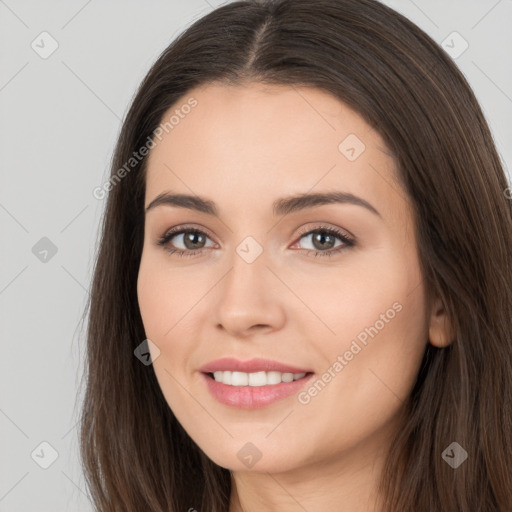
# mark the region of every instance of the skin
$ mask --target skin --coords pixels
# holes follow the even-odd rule
[[[199,104],[152,148],[148,161],[145,206],[162,192],[193,194],[215,201],[219,217],[164,204],[146,212],[144,245],[137,284],[139,303],[146,334],[160,352],[153,365],[160,387],[172,411],[194,441],[217,464],[232,471],[231,512],[319,510],[359,511],[380,510],[376,487],[390,439],[399,427],[399,413],[413,386],[427,342],[442,347],[450,342],[448,321],[439,299],[428,312],[420,268],[411,204],[398,184],[395,163],[380,136],[356,113],[327,92],[315,89],[249,83],[242,86],[208,85],[194,89],[169,110],[169,114],[193,96]],[[244,361],[257,356],[311,369],[319,379],[365,328],[372,327],[395,302],[403,307],[363,347],[309,403],[303,405],[295,395],[257,410],[243,410],[218,403],[209,393],[198,369],[214,359],[231,356]],[[326,204],[282,216],[273,216],[272,202],[284,196],[334,190],[349,192],[370,202],[381,216],[354,204]],[[171,228],[184,224],[206,231],[202,252],[189,258],[171,254],[156,243]],[[329,257],[314,257],[314,251],[333,251],[344,243],[338,238],[323,246],[314,245],[312,231],[320,225],[336,228],[355,239],[355,244]],[[356,134],[367,148],[352,162],[337,147],[350,134]],[[263,251],[250,265],[235,250],[248,235],[258,241]],[[261,459],[249,469],[236,455],[250,441],[262,453]],[[187,251],[184,235],[177,235],[167,245]]]

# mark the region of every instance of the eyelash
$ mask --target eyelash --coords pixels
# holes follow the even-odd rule
[[[312,234],[316,232],[326,233],[341,239],[344,245],[338,247],[338,248],[325,251],[321,251],[306,249],[307,253],[315,252],[314,257],[330,257],[337,254],[343,250],[355,246],[354,240],[335,228],[324,226],[319,226],[312,229],[305,230],[299,234],[298,241],[306,235]],[[191,233],[204,235],[209,238],[208,234],[201,230],[196,228],[190,228],[178,226],[164,235],[156,242],[158,246],[162,246],[169,254],[174,254],[180,257],[190,257],[200,253],[205,249],[190,250],[172,249],[167,244],[177,235],[187,233]]]

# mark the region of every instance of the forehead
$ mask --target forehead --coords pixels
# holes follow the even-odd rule
[[[384,212],[397,207],[406,198],[396,180],[395,162],[381,137],[354,111],[331,94],[316,88],[251,83],[243,86],[211,85],[201,86],[190,91],[174,104],[163,117],[162,124],[173,118],[150,153],[147,167],[146,204],[155,196],[166,190],[215,198],[216,203],[259,208],[265,203],[269,207],[275,197],[315,190],[341,190],[363,197],[373,204],[380,204]]]

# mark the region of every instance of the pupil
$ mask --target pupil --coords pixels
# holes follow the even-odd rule
[[[201,243],[197,241],[198,238],[202,238],[202,234],[194,232],[189,232],[185,237],[185,245],[190,249],[197,249],[197,247],[189,247],[189,243],[187,242],[191,242],[192,245],[195,245],[199,243]]]
[[[330,239],[329,243],[330,241],[331,245],[333,240],[333,236],[329,234],[325,234],[321,232],[317,232],[313,237],[313,242],[315,246],[317,246],[317,242],[319,242],[321,246],[316,248],[325,249],[325,245],[321,245],[325,243],[326,239]],[[329,248],[331,247],[326,247]]]

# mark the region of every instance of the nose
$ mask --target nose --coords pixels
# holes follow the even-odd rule
[[[231,260],[232,264],[230,269],[218,285],[217,294],[215,298],[214,317],[217,328],[225,330],[229,335],[239,338],[246,338],[260,331],[269,332],[281,329],[285,322],[285,310],[284,303],[286,295],[286,289],[275,275],[275,270],[271,271],[269,267],[269,259],[264,251],[254,261],[249,262],[235,252]]]

